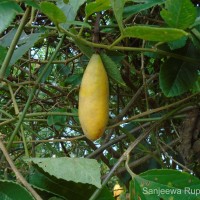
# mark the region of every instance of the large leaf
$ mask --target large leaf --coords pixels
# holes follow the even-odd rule
[[[48,2],[43,2],[40,4],[40,8],[43,13],[48,16],[51,21],[54,22],[55,25],[57,25],[61,23],[64,23],[66,21],[66,17],[62,10],[55,5],[55,4]]]
[[[101,55],[102,61],[106,70],[106,73],[107,71],[109,77],[115,81],[117,83],[123,86],[125,86],[125,84],[122,78],[120,73],[118,64],[113,61],[110,57],[105,54],[102,53]]]
[[[126,0],[111,0],[112,9],[113,9],[115,17],[117,21],[119,27],[122,32],[123,26],[122,22],[123,18],[123,14],[122,16],[124,7],[125,1]]]
[[[89,184],[93,185],[97,187],[101,187],[100,174],[100,167],[96,160],[83,158],[34,158],[28,160],[31,161],[47,173],[59,179],[62,179],[68,181],[72,181],[76,183],[80,183]]]
[[[46,192],[48,195],[48,193],[54,196],[56,195],[68,200],[78,200],[80,199],[84,200],[88,200],[89,198],[95,190],[95,186],[94,186],[87,184],[80,183],[76,183],[72,181],[66,181],[62,179],[56,177],[44,172],[41,168],[36,167],[35,165],[34,168],[31,172],[29,177],[29,181],[38,191],[42,191],[40,193],[46,196]],[[64,165],[63,168],[65,167],[65,171],[70,170],[67,166]],[[60,167],[62,167],[61,165],[57,170],[57,171],[61,171]]]
[[[95,2],[91,2],[87,4],[85,10],[87,17],[88,17],[92,14],[96,12],[98,12],[109,9],[111,7],[110,2],[111,1],[105,0],[96,0]]]
[[[190,0],[167,0],[165,4],[165,8],[167,8],[161,11],[161,15],[162,17],[169,26],[172,27],[176,28],[185,29],[187,28],[194,23],[197,15],[196,9]]]
[[[0,3],[0,33],[6,29],[7,28],[18,13],[22,13],[23,11],[20,6],[15,2],[17,1],[11,0],[1,0]]]
[[[24,199],[29,200],[34,200],[33,196],[23,187],[19,184],[15,182],[12,181],[0,180],[0,199],[5,200],[20,200]]]
[[[58,196],[68,200],[88,200],[91,195],[92,195],[96,188],[95,186],[89,184],[77,183],[76,183],[72,181],[65,181],[61,179],[59,179],[44,172],[43,170],[39,169],[35,166],[36,168],[32,169],[29,177],[29,181],[39,192],[44,199],[49,193],[49,196]],[[107,187],[104,187],[101,192],[97,199],[98,200],[114,200],[112,196],[112,194],[108,189]],[[55,197],[53,198],[57,198],[59,197]]]
[[[144,3],[140,1],[141,4],[139,4],[128,6],[124,8],[124,12],[123,13],[124,17],[128,17],[129,16],[137,13],[150,8],[154,6],[159,5],[164,3],[163,0],[152,0],[154,1],[149,1],[145,3]]]
[[[150,170],[143,173],[138,176],[137,176],[131,181],[130,188],[131,193],[130,194],[130,199],[154,200],[162,199],[185,200],[196,200],[200,199],[199,194],[200,180],[192,175],[175,170],[159,169],[161,170]]]
[[[164,94],[168,97],[169,97],[177,96],[185,92],[192,87],[197,79],[198,75],[197,70],[197,65],[172,58],[171,58],[164,62],[164,63],[161,68],[160,72],[159,77],[160,86]]]
[[[167,42],[177,40],[189,34],[184,31],[179,29],[171,28],[161,28],[149,26],[142,26],[138,25],[140,26],[134,26],[125,28],[123,32],[123,36],[126,37],[131,37],[138,38],[150,41],[154,41]]]

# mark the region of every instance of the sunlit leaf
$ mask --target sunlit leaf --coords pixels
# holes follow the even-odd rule
[[[55,25],[57,25],[61,23],[64,23],[66,21],[66,17],[64,13],[63,13],[61,9],[58,8],[55,4],[48,2],[43,2],[40,4],[40,8],[43,13],[49,17],[49,19],[55,23]]]
[[[125,28],[123,32],[123,36],[126,37],[140,38],[141,39],[150,41],[154,41],[167,42],[177,40],[183,37],[188,35],[188,33],[182,30],[173,28],[163,28],[148,26],[141,26],[137,25],[139,26],[134,26]]]
[[[194,23],[197,15],[196,9],[190,0],[166,0],[165,7],[166,8],[161,11],[161,16],[170,27],[178,28],[182,29],[186,29],[187,28]]]

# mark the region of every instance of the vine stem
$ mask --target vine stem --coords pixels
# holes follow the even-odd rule
[[[33,195],[36,200],[42,200],[42,199],[37,193],[26,180],[19,171],[14,164],[8,152],[1,139],[1,134],[0,137],[0,148],[4,155],[11,168],[15,174],[17,179],[25,186],[23,187],[26,187],[29,192]]]
[[[29,97],[25,105],[23,112],[20,114],[19,115],[19,119],[17,124],[13,132],[7,145],[7,150],[9,151],[10,148],[15,136],[19,129],[22,123],[27,111],[32,100],[36,91],[37,87],[33,87],[30,92]],[[58,44],[53,54],[49,60],[49,61],[45,66],[43,70],[40,75],[36,81],[36,85],[40,83],[42,79],[42,78],[46,72],[48,70],[49,66],[53,60],[56,56],[65,38],[65,35],[63,35]]]
[[[0,71],[0,79],[3,79],[7,68],[9,64],[13,54],[18,41],[20,37],[24,27],[25,27],[27,19],[31,10],[32,9],[28,6],[23,16],[20,24],[14,37],[12,41],[9,49],[7,53],[1,68]]]
[[[166,56],[172,57],[178,59],[188,62],[194,63],[196,64],[200,62],[200,60],[188,57],[173,53],[161,50],[155,47],[156,48],[144,48],[132,47],[120,46],[116,46],[114,45],[117,43],[121,40],[123,36],[120,36],[117,40],[116,38],[117,42],[115,43],[115,41],[113,46],[113,44],[109,45],[104,44],[96,43],[89,41],[86,40],[82,38],[78,35],[76,35],[68,31],[61,27],[59,27],[60,31],[61,31],[67,35],[69,37],[70,37],[75,40],[81,43],[86,45],[87,46],[95,48],[100,48],[109,50],[113,50],[130,51],[144,52],[148,52],[157,53]]]

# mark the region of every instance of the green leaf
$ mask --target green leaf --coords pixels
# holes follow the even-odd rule
[[[27,35],[24,33],[20,38],[18,44],[19,45],[20,45],[14,52],[14,53],[10,62],[10,65],[12,65],[16,63],[31,47],[33,47],[34,44],[39,40],[41,35],[43,34],[41,33],[33,33],[29,35]]]
[[[82,43],[77,40],[75,40],[76,46],[78,46],[78,47],[84,55],[86,55],[89,59],[91,57],[94,52],[92,48]]]
[[[69,158],[63,157],[65,158],[38,158],[28,159],[28,161],[31,161],[47,173],[59,179],[62,179],[68,181],[72,181],[76,183],[80,183],[89,184],[93,185],[99,188],[101,187],[100,172],[100,167],[96,160],[92,159],[80,158]]]
[[[88,17],[92,14],[98,12],[109,9],[111,6],[109,1],[107,0],[96,0],[95,2],[91,2],[87,4],[85,10],[87,17]]]
[[[115,200],[112,193],[111,192],[108,188],[104,186],[104,187],[101,192],[100,195],[95,199],[98,200]]]
[[[170,42],[168,44],[171,50],[173,50],[181,48],[185,46],[187,41],[188,37],[185,36],[183,37],[178,40]]]
[[[2,64],[6,55],[7,51],[7,49],[5,47],[1,46],[0,47],[0,56],[1,54],[0,59],[0,64]]]
[[[128,6],[124,8],[124,12],[123,13],[124,17],[128,17],[137,13],[148,9],[154,6],[159,5],[164,3],[163,0],[154,0],[154,1],[143,3],[145,4],[139,4]]]
[[[165,8],[167,9],[163,9],[160,14],[167,24],[171,27],[183,29],[185,29],[187,28],[194,23],[197,16],[196,8],[194,6],[190,0],[166,0],[165,4]]]
[[[33,196],[23,187],[19,184],[15,182],[11,181],[4,180],[0,180],[0,199],[5,200],[20,200],[24,199],[29,200],[34,200]]]
[[[125,86],[125,84],[122,78],[120,73],[118,64],[113,61],[110,57],[105,54],[102,53],[101,55],[102,61],[109,77],[114,81],[119,84],[123,86]]]
[[[66,23],[62,23],[61,25],[63,28],[67,30],[71,24],[68,22],[72,21],[70,22],[74,21],[77,14],[77,12],[82,4],[86,1],[84,0],[70,0],[68,1],[70,2],[66,3],[62,0],[58,0],[57,2],[57,6],[62,10],[67,20]]]
[[[0,38],[0,45],[4,47],[9,47],[12,41],[14,36],[16,33],[17,29],[15,28],[13,29],[11,29],[4,37]],[[22,34],[23,36],[23,33]]]
[[[82,75],[84,74],[81,73],[77,73],[79,74],[74,74],[66,78],[65,83],[67,85],[72,85],[74,87],[78,87],[76,86],[80,85],[82,79]]]
[[[63,115],[51,115],[47,117],[47,124],[50,126],[54,125],[57,131],[58,130],[62,129],[63,126],[64,128],[67,118],[67,116]],[[62,108],[63,109],[55,109],[54,112],[58,112],[62,113],[66,112],[66,109]]]
[[[192,89],[191,89],[193,93],[200,93],[200,75],[198,75],[198,78],[194,85]]]
[[[52,64],[51,63],[47,70],[43,76],[41,80],[41,83],[44,83],[47,79],[51,73],[53,69],[54,65]],[[43,65],[41,65],[39,69],[39,73],[41,73],[45,67],[44,63]]]
[[[153,200],[162,199],[169,199],[178,200],[182,199],[184,200],[188,199],[193,200],[198,200],[199,191],[200,183],[199,179],[189,174],[175,170],[161,169],[159,170],[150,170],[143,173],[138,176],[134,177],[134,180],[132,180],[130,185],[131,199]]]
[[[17,1],[11,0],[1,0],[0,3],[0,33],[6,29],[11,23],[15,17],[17,13],[23,13],[23,11],[20,6],[15,2]]]
[[[197,73],[197,65],[179,60],[173,59],[175,58],[171,58],[164,62],[164,63],[161,67],[159,78],[160,86],[164,94],[168,97],[178,96],[178,95],[182,94],[190,89],[194,84],[197,79],[198,74]]]
[[[26,4],[35,8],[38,9],[40,8],[38,4],[37,4],[35,0],[18,0],[21,2],[25,2]]]
[[[51,21],[54,22],[55,25],[59,25],[58,24],[66,22],[66,17],[62,10],[58,8],[55,4],[48,2],[43,2],[40,4],[40,8],[43,13],[47,16],[48,16]]]
[[[56,177],[44,172],[42,169],[37,166],[32,166],[35,168],[31,171],[28,182],[33,185],[43,196],[42,197],[44,198],[48,193],[54,196],[58,196],[68,200],[80,200],[78,199],[84,200],[88,200],[96,188],[93,186],[88,184],[76,183],[72,181],[66,181],[62,179]],[[65,166],[61,167],[61,168],[65,167],[65,171],[69,169]],[[61,170],[59,165],[59,170],[57,170],[57,172]]]
[[[122,33],[123,27],[122,21],[123,19],[123,14],[122,16],[125,2],[125,0],[111,0],[111,3],[114,14],[118,24],[119,28],[121,31]]]
[[[144,40],[153,41],[167,42],[177,40],[183,37],[188,35],[188,33],[182,30],[173,28],[161,28],[149,26],[131,26],[133,27],[128,27],[124,29],[123,33],[123,37],[130,37],[139,38]]]

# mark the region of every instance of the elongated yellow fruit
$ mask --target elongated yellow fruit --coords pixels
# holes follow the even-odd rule
[[[108,79],[107,74],[104,68],[100,55],[96,54],[93,54],[87,66],[83,76],[81,85],[79,93],[79,106],[78,113],[81,126],[86,137],[92,141],[97,139],[101,137],[105,130],[108,121],[109,103],[109,90]]]

